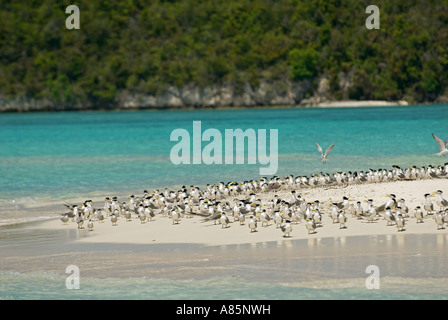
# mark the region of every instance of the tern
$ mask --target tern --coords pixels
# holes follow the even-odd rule
[[[443,211],[440,211],[434,215],[434,219],[437,225],[437,230],[442,229],[444,229],[444,222],[445,224],[444,216],[442,212]]]
[[[141,224],[145,223],[147,218],[145,214],[142,212],[139,214],[139,218],[141,222]]]
[[[434,134],[432,134],[433,137],[436,141],[440,150],[440,152],[435,154],[439,155],[444,155],[448,153],[447,144],[448,141],[446,140],[444,141]]]
[[[249,224],[248,225],[251,233],[254,232],[256,232],[257,225],[257,221],[255,220],[253,216],[251,216],[249,222]]]
[[[218,220],[219,223],[222,213],[218,212],[216,212],[213,210],[212,209],[212,214],[209,214],[211,215],[207,217],[202,220],[204,222],[213,220],[215,225]]]
[[[333,221],[333,223],[337,223],[338,222],[338,218],[339,214],[337,204],[335,203],[332,204],[331,212],[330,214]]]
[[[315,228],[316,230],[316,226],[313,220],[306,220],[306,227],[308,231],[308,234],[315,233],[316,233]]]
[[[364,210],[363,209],[360,201],[357,201],[357,204],[355,210],[357,218],[360,219],[363,214],[364,214]]]
[[[401,198],[399,201],[399,207],[401,207],[401,211],[402,211],[405,217],[408,217],[409,209],[406,205],[405,203],[405,199]]]
[[[230,222],[228,217],[227,217],[225,213],[221,213],[220,221],[221,223],[222,228],[228,228],[229,226],[229,222]]]
[[[291,221],[289,220],[285,220],[286,224],[280,227],[282,232],[284,233],[284,236],[282,237],[290,237],[290,234],[292,230]]]
[[[438,190],[434,193],[430,195],[436,195],[436,202],[437,204],[440,208],[440,210],[448,206],[448,201],[445,199],[444,199],[442,195],[444,193],[440,190]]]
[[[238,221],[240,222],[240,225],[244,225],[245,221],[245,217],[241,212],[238,217]]]
[[[340,224],[340,229],[345,229],[347,228],[346,225],[347,218],[344,213],[345,212],[341,210],[340,212],[339,210],[338,220]]]
[[[88,226],[87,224],[89,231],[93,231],[93,221],[91,219],[88,221]]]
[[[75,221],[75,217],[79,216],[78,215],[79,206],[77,205],[64,204],[70,211],[66,213],[67,216],[73,220],[71,221]]]
[[[153,211],[153,210],[150,209],[149,206],[145,206],[144,213],[147,218],[148,221],[152,221],[152,217],[153,219],[155,215]]]
[[[267,214],[265,210],[264,210],[260,213],[260,217],[262,224],[261,223],[262,228],[264,226],[269,226],[269,222],[271,219],[271,217]]]
[[[386,211],[384,214],[384,218],[387,222],[387,226],[393,225],[396,221],[395,216],[392,214],[391,209],[392,208],[388,207],[387,206]]]
[[[99,222],[104,223],[104,215],[103,215],[101,210],[97,210],[97,218]]]
[[[131,221],[131,213],[128,209],[127,211],[126,209],[125,214],[126,221]]]
[[[423,223],[423,213],[420,206],[418,206],[415,209],[415,213],[414,213],[416,220],[417,218],[417,223]]]
[[[180,211],[178,208],[177,210],[173,210],[171,213],[172,222],[173,226],[175,224],[179,224],[180,216]]]
[[[373,200],[372,199],[368,199],[370,200],[367,200],[368,204],[368,208],[364,214],[369,222],[373,222],[374,221],[377,214],[377,211],[373,204]]]
[[[276,228],[277,228],[281,227],[282,221],[283,223],[283,218],[281,214],[279,213],[281,212],[276,211],[274,215],[274,222],[275,220]]]
[[[424,208],[426,211],[428,215],[433,213],[434,209],[433,203],[431,201],[430,197],[431,195],[427,193],[427,194],[424,195],[425,199]]]
[[[116,212],[112,213],[111,218],[112,226],[116,226],[117,224],[117,215],[114,213]]]
[[[404,231],[405,221],[401,213],[400,213],[396,216],[395,221],[396,219],[396,223],[398,230],[399,231]]]
[[[82,215],[78,215],[77,219],[76,220],[77,226],[78,224],[78,229],[82,229],[83,228],[84,218],[83,219]]]
[[[346,210],[349,208],[349,198],[345,196],[344,196],[342,201],[337,203],[336,204],[338,209],[341,209],[345,211]]]
[[[321,159],[324,164],[327,160],[327,156],[328,156],[330,152],[333,148],[336,143],[334,143],[326,149],[325,153],[323,153],[323,150],[317,142],[315,142],[317,149],[321,154]],[[448,153],[448,150],[447,151]]]
[[[67,224],[69,220],[68,214],[63,214],[61,218],[61,221],[64,223],[62,224]]]
[[[396,196],[393,194],[387,194],[386,196],[390,198],[387,202],[380,206],[375,209],[377,209],[377,213],[378,212],[384,211],[388,206],[391,209],[395,209],[396,207]]]
[[[312,218],[316,226],[316,227],[321,226],[322,226],[322,216],[319,211],[315,211],[315,212]]]

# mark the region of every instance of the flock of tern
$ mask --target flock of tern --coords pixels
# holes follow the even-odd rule
[[[179,224],[183,218],[199,217],[201,221],[220,225],[222,229],[229,228],[231,224],[247,225],[252,233],[269,226],[274,226],[282,232],[284,237],[290,237],[293,225],[303,224],[309,234],[315,233],[323,224],[324,217],[329,217],[334,224],[338,223],[341,229],[347,228],[348,217],[365,220],[368,224],[384,219],[388,225],[395,225],[399,231],[404,231],[407,219],[415,218],[418,224],[431,216],[435,221],[438,229],[444,229],[448,221],[448,201],[444,199],[442,190],[422,195],[422,204],[412,209],[408,208],[404,199],[397,199],[393,193],[388,195],[389,200],[385,204],[375,205],[373,199],[364,199],[368,206],[363,206],[361,201],[355,201],[344,196],[340,201],[323,204],[317,200],[307,201],[296,192],[304,189],[399,181],[407,181],[427,179],[448,179],[448,163],[438,166],[413,167],[404,169],[394,165],[392,170],[383,169],[352,172],[341,172],[330,174],[319,173],[309,176],[293,176],[265,178],[241,182],[218,183],[213,185],[207,185],[202,191],[200,187],[191,186],[188,188],[184,186],[176,191],[166,189],[149,192],[146,189],[141,197],[130,195],[126,201],[119,201],[117,197],[106,197],[102,208],[94,208],[91,199],[77,205],[65,204],[69,210],[60,217],[65,224],[73,220],[81,230],[87,221],[87,228],[92,231],[94,222],[103,222],[108,218],[115,227],[119,219],[126,222],[137,221],[141,224],[148,223],[157,218],[170,218],[173,224]],[[269,200],[261,200],[260,194],[274,194]],[[436,210],[431,197],[435,197]],[[277,195],[281,193],[287,195],[282,198]]]
[[[181,219],[196,216],[201,218],[203,222],[210,222],[221,225],[222,229],[229,228],[231,223],[247,224],[251,233],[256,232],[259,225],[263,228],[272,225],[281,230],[285,237],[290,237],[293,224],[304,224],[309,233],[317,233],[316,229],[323,226],[323,218],[326,214],[334,223],[339,223],[341,229],[347,228],[348,214],[357,219],[364,219],[370,223],[382,218],[386,221],[387,225],[395,225],[400,232],[405,230],[406,219],[414,217],[418,223],[423,223],[427,217],[433,217],[438,229],[444,229],[444,225],[448,223],[448,201],[443,198],[443,192],[439,190],[431,194],[427,193],[422,200],[422,205],[410,210],[403,199],[396,199],[395,194],[388,194],[389,201],[376,207],[371,199],[364,200],[368,207],[363,207],[361,201],[355,202],[344,196],[339,202],[329,203],[329,210],[324,209],[318,200],[308,201],[295,193],[298,189],[320,187],[345,186],[358,184],[416,180],[437,178],[438,179],[448,178],[448,163],[438,166],[413,167],[404,169],[394,165],[392,170],[383,169],[352,172],[339,172],[332,174],[314,174],[309,177],[289,175],[283,178],[276,177],[239,182],[220,183],[207,186],[205,190],[192,186],[188,189],[184,186],[177,191],[163,190],[145,191],[142,197],[129,196],[127,201],[120,202],[117,197],[106,197],[103,208],[94,208],[91,199],[79,205],[65,204],[69,212],[62,214],[61,221],[66,225],[71,219],[81,229],[86,221],[88,230],[93,230],[93,223],[97,221],[102,223],[107,217],[115,227],[119,218],[127,221],[138,220],[142,224],[152,221],[157,216],[172,218],[172,224],[179,224]],[[432,134],[440,149],[438,156],[448,154],[447,142]],[[320,145],[315,141],[317,149],[320,153],[322,162],[326,162],[329,154],[336,143],[329,146],[324,153]],[[274,196],[264,204],[257,193],[266,193],[273,192]],[[290,191],[289,199],[280,199],[276,192]],[[433,195],[439,208],[436,210],[431,199]]]

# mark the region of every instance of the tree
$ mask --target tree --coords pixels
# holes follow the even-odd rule
[[[290,51],[289,50],[288,61],[291,68],[291,75],[292,79],[297,80],[302,80],[312,78],[316,76],[318,72],[318,68],[319,54],[316,50],[310,48],[302,49],[297,49],[295,48]]]

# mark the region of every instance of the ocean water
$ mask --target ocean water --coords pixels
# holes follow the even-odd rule
[[[38,299],[45,300],[182,300],[265,300],[273,301],[278,300],[408,300],[447,300],[446,291],[430,292],[418,288],[418,286],[428,284],[422,281],[414,281],[413,291],[405,292],[396,288],[400,285],[408,288],[409,279],[401,279],[401,283],[394,289],[384,290],[378,290],[352,287],[344,288],[343,284],[350,286],[355,280],[340,281],[342,287],[330,288],[320,287],[322,288],[295,287],[249,282],[233,277],[214,278],[203,280],[174,280],[147,278],[128,278],[94,279],[88,278],[83,280],[79,290],[69,290],[65,288],[66,276],[39,271],[25,274],[15,273],[0,273],[0,279],[5,289],[0,298],[6,300],[34,300]],[[365,279],[355,279],[359,284]]]
[[[445,273],[448,261],[448,237],[447,233],[419,235],[407,234],[343,237],[285,241],[223,246],[205,246],[194,244],[127,245],[123,244],[85,244],[73,241],[86,230],[41,230],[37,222],[28,228],[14,225],[0,227],[0,250],[2,257],[0,272],[0,300],[20,299],[77,300],[129,300],[257,300],[376,299],[418,300],[427,299],[447,300],[448,296],[448,278]],[[79,269],[79,288],[71,289],[67,282],[72,273],[65,268],[74,263]],[[367,270],[367,266],[378,266],[378,289],[372,289],[367,286],[371,272]]]
[[[0,299],[316,299],[444,299],[448,296],[446,271],[448,242],[445,234],[420,236],[405,235],[405,239],[364,237],[351,240],[326,239],[324,247],[298,241],[262,244],[252,247],[197,247],[187,244],[183,247],[116,247],[80,246],[73,243],[82,231],[73,230],[68,233],[46,232],[38,228],[39,221],[65,211],[63,203],[142,193],[144,189],[212,184],[221,181],[242,181],[261,177],[259,170],[264,164],[188,164],[174,165],[170,159],[170,151],[177,142],[169,140],[173,130],[181,128],[193,135],[193,121],[201,121],[202,131],[215,128],[224,135],[225,129],[278,129],[278,176],[293,175],[310,175],[314,173],[390,168],[394,165],[404,167],[444,164],[447,158],[435,155],[438,149],[431,132],[444,139],[448,137],[448,105],[429,105],[425,106],[310,109],[279,108],[270,109],[86,112],[0,114]],[[74,261],[82,265],[81,290],[68,290],[65,286],[65,267]],[[379,264],[382,271],[382,290],[367,290],[365,267],[370,264]],[[337,141],[327,163],[322,163],[315,146],[316,140],[324,149]],[[379,248],[370,253],[365,251],[366,243],[369,248]]]
[[[81,197],[100,197],[140,193],[145,189],[194,185],[202,186],[218,182],[242,181],[261,177],[260,168],[268,166],[260,163],[248,164],[248,159],[242,164],[172,164],[169,153],[178,142],[169,140],[173,130],[180,128],[187,130],[193,140],[193,121],[201,121],[202,132],[208,129],[217,129],[224,136],[225,129],[278,129],[278,168],[276,175],[310,175],[314,173],[390,168],[393,164],[403,167],[444,164],[446,158],[433,155],[439,150],[430,133],[434,133],[444,139],[448,136],[448,104],[400,107],[277,109],[132,111],[106,112],[77,112],[0,114],[0,221],[29,215],[39,216],[46,213],[38,207],[48,204],[58,205],[63,209],[62,202]],[[322,163],[315,145],[316,140],[325,150],[332,142],[337,142],[326,164]],[[266,145],[269,153],[269,134]],[[203,142],[202,147],[206,146],[209,142]]]

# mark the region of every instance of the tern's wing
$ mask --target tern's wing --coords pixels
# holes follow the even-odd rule
[[[315,143],[317,147],[317,149],[323,156],[323,151],[319,144],[316,142]]]
[[[336,143],[334,143],[329,147],[328,147],[325,153],[325,157],[327,157],[330,152],[333,148]]]
[[[221,216],[221,214],[219,213],[215,213],[217,212],[214,213],[210,216],[205,218],[205,219],[202,220],[203,222],[212,220],[216,220],[220,218]]]
[[[72,212],[75,211],[73,209],[73,205],[66,203],[62,204],[66,207]]]
[[[441,151],[446,148],[446,146],[444,142],[438,137],[434,134],[432,134],[433,137],[436,141],[439,147],[440,151]]]

